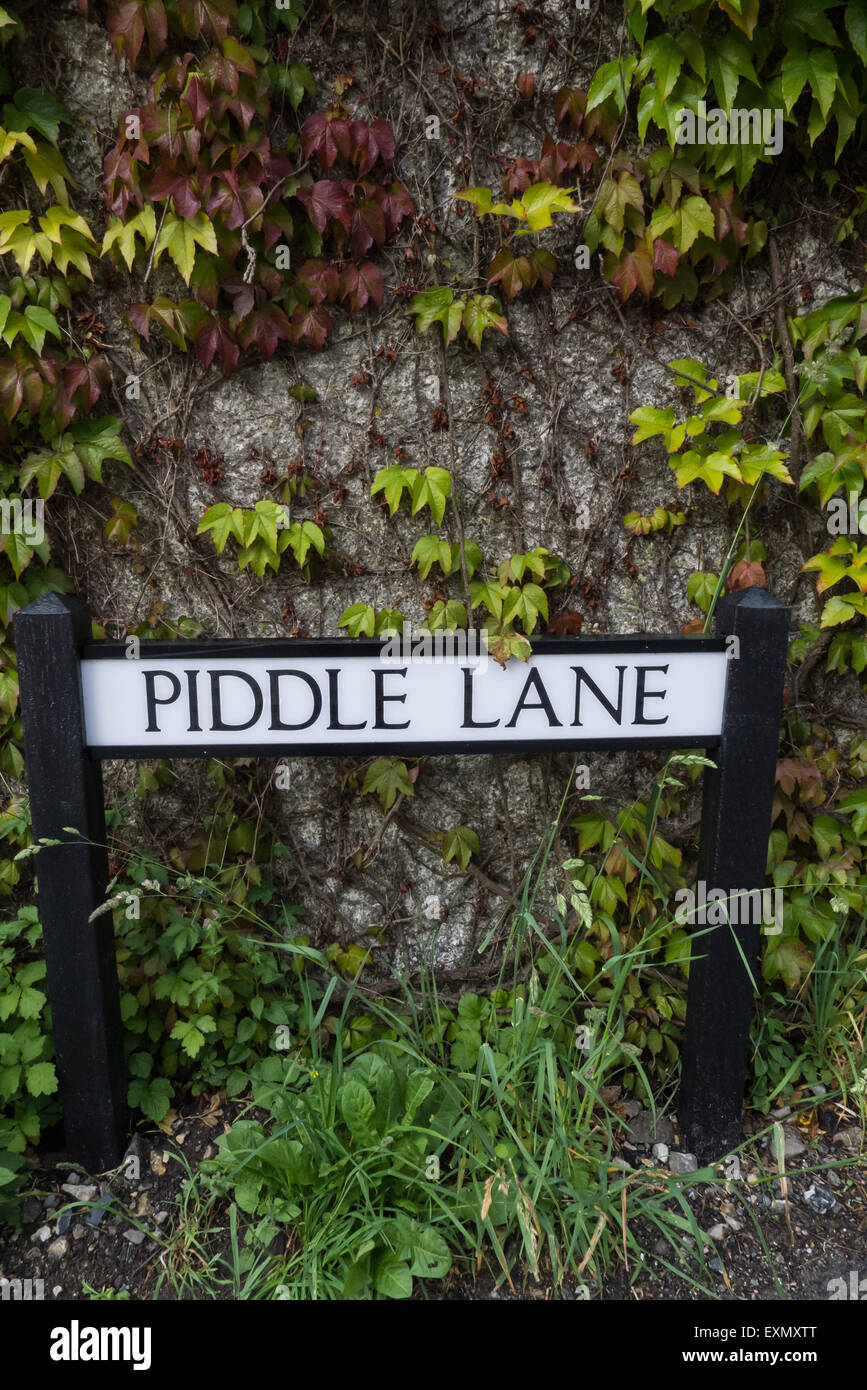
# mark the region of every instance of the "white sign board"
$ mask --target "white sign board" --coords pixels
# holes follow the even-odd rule
[[[141,644],[140,654],[128,660],[123,645],[100,643],[86,649],[80,664],[87,747],[98,756],[203,755],[212,752],[338,753],[392,748],[405,751],[542,750],[582,745],[611,746],[712,743],[720,737],[728,661],[722,643],[711,639],[632,639],[538,641],[528,663],[510,659],[504,669],[483,654],[441,659],[386,655],[380,642],[301,641]]]

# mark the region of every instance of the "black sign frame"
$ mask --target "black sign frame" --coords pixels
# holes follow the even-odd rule
[[[339,756],[378,751],[372,739],[353,745],[231,745],[130,750],[86,747],[80,658],[117,659],[126,644],[92,642],[90,607],[82,600],[48,593],[18,612],[14,618],[24,742],[34,839],[59,841],[41,848],[35,863],[66,1149],[72,1159],[94,1173],[118,1166],[127,1146],[127,1093],[112,914],[93,915],[105,899],[109,879],[101,761],[107,758],[225,756]],[[717,606],[714,638],[640,636],[539,640],[539,651],[575,653],[729,650],[721,735],[717,738],[649,735],[645,738],[536,740],[383,745],[389,754],[505,753],[518,756],[597,749],[640,750],[671,746],[710,748],[717,766],[704,770],[698,878],[728,896],[764,885],[791,610],[761,588],[753,587],[722,597]],[[757,922],[704,931],[690,968],[678,1109],[681,1142],[703,1162],[718,1159],[738,1144],[761,927]],[[324,642],[228,640],[202,642],[143,642],[146,657],[231,655],[347,655],[351,639]],[[351,641],[359,656],[377,655],[383,642]]]

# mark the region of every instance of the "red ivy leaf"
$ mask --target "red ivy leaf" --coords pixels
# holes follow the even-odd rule
[[[312,153],[318,153],[323,142],[327,123],[324,113],[315,113],[307,118],[303,124],[301,131],[301,146],[303,158],[308,161]]]
[[[549,289],[556,271],[557,263],[553,255],[543,248],[535,248],[530,260],[534,278],[533,283],[540,283],[545,291]]]
[[[95,356],[87,360],[79,359],[67,362],[62,374],[62,385],[67,397],[77,406],[90,411],[105,390],[111,385],[111,374],[108,362],[102,356]]]
[[[239,344],[233,340],[228,328],[228,322],[225,317],[208,315],[199,326],[194,337],[196,352],[201,365],[207,370],[218,352],[225,374],[230,375],[236,367],[240,353]]]
[[[556,91],[554,109],[556,122],[560,123],[568,118],[575,129],[581,125],[586,111],[587,92],[580,89],[572,89],[565,86]]]
[[[230,20],[237,20],[237,8],[235,0],[178,0],[178,8],[184,33],[189,37],[194,38],[210,33],[219,41],[225,39],[228,32]]]
[[[306,208],[312,224],[321,237],[328,221],[331,217],[341,223],[346,230],[350,231],[351,202],[337,182],[325,179],[316,181],[311,188],[299,188],[294,194]]]
[[[143,207],[143,197],[141,191],[138,171],[135,167],[133,153],[117,145],[106,155],[104,163],[104,191],[109,211],[123,219],[130,201],[138,207]]]
[[[238,92],[239,70],[237,64],[216,51],[212,51],[203,58],[198,69],[209,82],[231,96],[235,96]]]
[[[731,571],[728,580],[728,587],[730,591],[748,588],[755,585],[764,588],[766,584],[765,572],[760,562],[756,561],[750,562],[745,560],[736,564]]]
[[[146,31],[148,36],[149,54],[152,61],[164,50],[167,38],[167,18],[163,0],[124,0],[119,4],[114,0],[109,7],[107,19],[107,30],[118,60],[122,53],[127,57],[130,68],[134,70]]]
[[[578,163],[581,151],[579,146],[560,141],[555,143],[550,135],[546,135],[537,165],[537,181],[556,183],[564,173],[572,171]],[[591,149],[594,160],[598,157],[592,147],[584,145],[584,149]]]
[[[386,239],[386,226],[384,212],[377,203],[370,198],[352,208],[350,231],[354,256],[358,259],[365,254],[372,244],[382,246]]]
[[[135,332],[148,341],[151,316],[151,306],[146,302],[135,302],[130,305],[128,312],[129,321]]]
[[[362,308],[371,300],[378,308],[382,301],[384,290],[383,278],[381,272],[373,263],[366,261],[359,267],[347,265],[340,276],[340,281],[343,295],[348,301],[350,310],[354,312]]]
[[[385,216],[388,235],[393,236],[405,218],[414,216],[415,206],[409,193],[404,186],[395,181],[390,184],[387,191],[378,186],[376,195]]]
[[[592,145],[585,141],[580,141],[572,147],[577,156],[576,160],[576,164],[581,172],[587,173],[593,165],[597,163],[599,159],[599,154]]]
[[[680,258],[680,252],[676,247],[664,239],[660,238],[654,242],[652,266],[653,270],[669,276],[675,274]]]
[[[549,634],[564,636],[574,636],[580,634],[585,616],[576,610],[567,610],[557,615],[548,625],[545,631]]]
[[[349,126],[351,161],[353,167],[361,176],[375,165],[377,155],[376,147],[370,148],[370,129],[366,122],[359,120],[353,120]]]
[[[377,155],[387,167],[392,163],[395,152],[395,139],[393,131],[389,123],[384,120],[376,120],[370,125],[368,143],[370,151],[374,153],[374,160]]]
[[[300,269],[297,276],[297,281],[307,292],[310,304],[317,305],[326,301],[334,302],[340,292],[340,278],[336,269],[320,260],[308,260]]]
[[[324,148],[320,155],[320,161],[324,161],[324,167],[329,168],[340,159],[348,162],[351,158],[352,144],[350,123],[344,119],[339,118],[328,121],[326,126]]]
[[[237,98],[226,95],[216,99],[213,110],[214,119],[219,122],[227,111],[234,115],[246,135],[253,120],[257,113],[256,103],[239,95]],[[267,107],[259,106],[259,115],[267,115]]]
[[[0,401],[4,418],[11,423],[23,403],[32,416],[41,407],[46,379],[51,384],[54,378],[54,368],[45,358],[39,362],[40,372],[27,358],[22,350],[16,349],[15,356],[0,360]]]
[[[188,52],[182,56],[178,54],[174,55],[168,63],[165,69],[165,79],[166,85],[176,91],[181,92],[185,87],[188,68],[195,58],[194,54]],[[148,99],[151,103],[157,100],[157,95],[153,78],[148,90]]]
[[[721,242],[728,233],[732,233],[738,246],[742,245],[748,229],[748,223],[737,216],[733,209],[734,189],[730,187],[723,192],[711,195],[708,201],[714,213],[715,223],[716,241]]]
[[[321,306],[312,306],[308,307],[299,307],[293,312],[289,325],[289,339],[295,344],[306,338],[319,350],[323,347],[328,336],[333,330],[333,322],[327,311]]]
[[[189,81],[181,99],[189,108],[194,120],[201,121],[210,111],[211,104],[197,75],[193,74]]]
[[[524,101],[532,101],[535,94],[536,86],[536,78],[534,72],[525,72],[517,77],[516,84],[519,94]]]
[[[154,201],[160,201],[170,196],[173,200],[174,210],[178,217],[185,219],[193,218],[202,206],[201,199],[194,189],[192,176],[188,172],[178,170],[171,164],[160,165],[156,170],[148,191],[150,198]]]
[[[509,302],[524,288],[529,288],[533,282],[533,273],[529,259],[524,256],[515,257],[509,248],[503,247],[490,265],[490,273],[487,284],[500,283]]]
[[[318,113],[306,119],[301,132],[302,152],[306,160],[315,152],[324,170],[331,168],[339,158],[349,162],[351,154],[351,138],[350,123],[344,119],[336,118],[328,120],[324,114]]]
[[[610,278],[617,287],[622,301],[626,301],[637,288],[648,298],[653,285],[653,267],[649,251],[642,244],[625,255]]]
[[[213,219],[216,213],[221,214],[227,228],[233,230],[241,226],[245,220],[245,209],[239,193],[237,175],[231,169],[220,172],[219,178],[214,180],[208,199],[206,208],[209,218]]]
[[[511,197],[522,194],[532,182],[537,181],[538,171],[537,162],[518,156],[503,175],[502,182],[506,195]]]
[[[246,349],[252,344],[256,345],[261,355],[267,359],[272,356],[281,340],[291,337],[290,324],[282,310],[278,306],[271,304],[250,313],[238,324],[238,336],[242,346]]]
[[[233,301],[233,313],[237,319],[244,319],[253,310],[255,303],[255,295],[253,287],[240,280],[224,281],[222,288]]]

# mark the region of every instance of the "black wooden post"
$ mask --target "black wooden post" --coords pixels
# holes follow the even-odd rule
[[[717,609],[716,636],[737,638],[728,667],[721,742],[714,756],[717,768],[705,770],[698,877],[707,886],[731,894],[763,888],[765,877],[789,628],[790,609],[757,586],[722,597]],[[740,951],[756,977],[762,924],[724,924],[702,931],[693,944],[677,1118],[687,1147],[704,1163],[718,1159],[740,1143],[742,1109],[754,990]]]
[[[110,911],[89,922],[90,915],[105,898],[108,873],[101,763],[87,758],[78,662],[79,644],[91,638],[91,615],[87,603],[49,593],[14,615],[26,764],[34,839],[58,839],[62,844],[41,849],[36,857],[39,914],[42,922],[57,1069],[67,1151],[72,1159],[95,1173],[119,1164],[125,1149],[125,1073],[112,917]]]

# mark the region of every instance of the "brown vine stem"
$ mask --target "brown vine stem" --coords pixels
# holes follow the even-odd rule
[[[789,470],[796,488],[800,481],[801,464],[800,459],[803,426],[798,401],[798,390],[795,376],[793,348],[787,325],[779,254],[774,236],[770,234],[768,240],[769,262],[775,302],[774,307],[775,323],[782,353],[788,400],[792,425]]]
[[[153,266],[155,254],[169,206],[169,198],[164,203],[159,225],[153,244],[150,251],[143,279],[143,284],[147,283],[150,274]]]
[[[455,425],[453,402],[448,374],[447,353],[444,336],[440,338],[442,373],[442,381],[448,415],[448,434],[452,481],[450,497],[458,538],[464,594],[467,616],[467,626],[469,631],[473,631],[472,605],[465,551],[465,537],[463,523],[457,499],[457,453],[454,435]]]

